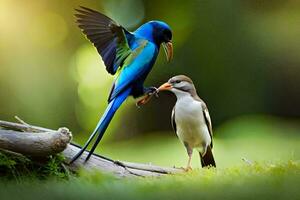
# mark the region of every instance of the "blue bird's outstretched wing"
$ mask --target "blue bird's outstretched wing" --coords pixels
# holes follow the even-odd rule
[[[87,37],[94,45],[101,56],[103,60],[107,70],[110,74],[114,75],[120,66],[122,66],[125,59],[129,56],[131,52],[130,45],[134,40],[134,35],[108,17],[94,10],[84,7],[79,7],[82,9],[75,9],[79,13],[75,14],[77,21],[79,27]]]

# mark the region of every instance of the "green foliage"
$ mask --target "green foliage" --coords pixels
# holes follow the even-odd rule
[[[43,168],[43,172],[46,176],[55,177],[62,179],[65,179],[69,177],[69,172],[67,168],[65,168],[63,162],[64,158],[63,156],[58,154],[59,155],[51,156],[50,157],[50,158],[46,164]]]
[[[60,155],[50,156],[44,160],[38,162],[23,156],[11,154],[3,153],[5,152],[0,152],[0,174],[1,178],[3,178],[7,180],[11,180],[22,181],[26,179],[45,179],[49,178],[62,179],[69,179],[69,171],[64,167],[63,162],[64,158]]]
[[[15,155],[11,154],[5,154],[2,152],[0,152],[0,176],[8,179],[12,179],[19,180],[20,177],[25,174],[29,175],[31,174],[29,166],[31,166],[31,164],[30,160],[25,157]]]

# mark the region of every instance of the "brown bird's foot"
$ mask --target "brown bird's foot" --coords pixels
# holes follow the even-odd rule
[[[185,168],[186,173],[187,172],[192,171],[192,167],[190,166],[189,166]]]
[[[186,172],[188,172],[192,171],[192,167],[190,166],[186,166],[188,167],[181,167],[182,170]]]

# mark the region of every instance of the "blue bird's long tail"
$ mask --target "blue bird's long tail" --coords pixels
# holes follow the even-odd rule
[[[93,132],[90,136],[88,140],[82,148],[72,159],[70,163],[72,163],[80,157],[87,148],[94,137],[98,134],[97,138],[88,155],[85,160],[86,161],[88,160],[93,153],[98,144],[102,138],[110,122],[114,115],[117,110],[129,95],[131,91],[131,88],[129,88],[123,92],[116,97],[112,100],[110,102],[107,107],[105,111]]]

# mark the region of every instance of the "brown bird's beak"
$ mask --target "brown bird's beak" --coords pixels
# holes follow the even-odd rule
[[[167,59],[167,62],[170,62],[173,57],[173,46],[171,41],[167,42],[162,43],[162,45],[164,49]]]
[[[163,84],[158,88],[158,92],[159,91],[169,90],[173,88],[171,84],[167,82]]]

